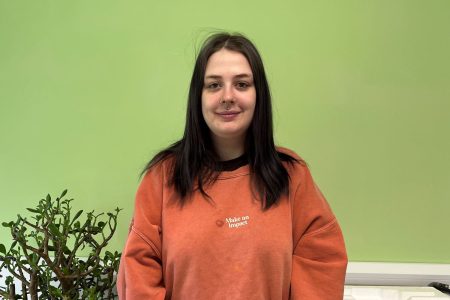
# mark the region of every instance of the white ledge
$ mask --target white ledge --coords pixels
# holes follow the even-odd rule
[[[349,262],[347,269],[345,285],[372,285],[405,286],[426,286],[432,282],[439,282],[447,284],[450,284],[450,264],[407,263],[394,263],[372,262]]]

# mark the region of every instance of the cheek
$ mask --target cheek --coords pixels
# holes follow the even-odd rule
[[[254,117],[256,107],[256,103],[254,101],[249,107],[249,113],[250,111],[248,123],[251,124]]]
[[[201,104],[202,114],[205,121],[209,121],[207,120],[211,119],[211,115],[215,108],[214,107],[214,103],[211,98],[210,100],[208,97],[202,97]]]
[[[247,110],[252,113],[250,114],[253,116],[254,113],[256,108],[256,96],[252,98],[251,99],[247,104]]]
[[[206,110],[207,111],[216,109],[217,107],[220,103],[216,96],[202,94],[201,104],[202,106],[202,110]]]
[[[248,124],[251,124],[254,117],[254,112],[255,114],[254,107],[249,116]]]
[[[246,104],[248,109],[254,111],[254,110],[256,106],[256,92],[253,88],[253,90],[247,98]]]

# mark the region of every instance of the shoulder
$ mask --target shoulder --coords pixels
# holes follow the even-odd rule
[[[305,160],[293,150],[283,147],[277,146],[276,149],[278,153],[280,159],[283,163],[283,164],[291,176],[292,171],[293,172],[298,172],[302,170],[303,169],[308,168]]]
[[[180,149],[180,141],[177,142],[164,149],[160,151],[155,155],[153,157],[146,165],[141,175],[145,181],[146,177],[151,177],[152,174],[166,174],[172,170],[174,166],[177,157],[177,153],[179,153]]]
[[[312,176],[307,163],[301,156],[294,151],[290,149],[283,147],[277,147],[276,149],[279,154],[281,160],[289,175],[291,184],[290,185],[293,190],[295,190],[302,184],[312,181]]]
[[[158,186],[162,187],[166,185],[172,171],[175,158],[172,154],[167,156],[162,158],[158,160],[151,161],[147,166],[145,170],[142,174],[142,178],[139,189],[145,191],[148,189],[154,189]]]
[[[156,220],[159,216],[162,210],[163,204],[166,200],[167,196],[170,195],[169,174],[173,160],[173,157],[169,157],[156,162],[148,167],[143,174],[135,195],[135,214],[146,215],[146,219],[152,219]]]
[[[277,152],[282,154],[287,155],[295,159],[300,161],[304,161],[296,152],[290,149],[284,147],[278,146],[276,148]]]

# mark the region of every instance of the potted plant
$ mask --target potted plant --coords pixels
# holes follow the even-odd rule
[[[107,251],[105,248],[116,230],[118,213],[121,209],[117,208],[113,211],[106,214],[90,212],[83,214],[83,209],[72,215],[71,199],[64,198],[68,190],[64,190],[61,195],[54,200],[48,195],[34,208],[26,208],[32,215],[24,218],[19,214],[15,221],[1,223],[3,226],[9,228],[12,236],[12,243],[8,251],[4,245],[0,243],[0,270],[6,269],[10,275],[6,277],[5,286],[0,286],[0,297],[8,299],[114,299],[115,274],[118,269],[120,258],[120,253]],[[17,295],[14,283],[14,278],[21,283],[21,292]],[[80,252],[85,249],[89,252],[86,257],[79,256]]]

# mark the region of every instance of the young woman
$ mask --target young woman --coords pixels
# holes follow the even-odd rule
[[[134,215],[120,265],[118,288],[120,299],[193,299],[197,300],[226,299],[271,299],[342,300],[347,258],[342,233],[334,215],[319,189],[315,184],[304,161],[292,151],[274,146],[272,126],[271,97],[261,57],[253,44],[245,37],[239,34],[218,33],[211,36],[205,41],[197,58],[190,86],[185,131],[181,139],[155,156],[146,167],[145,174],[136,195]]]

